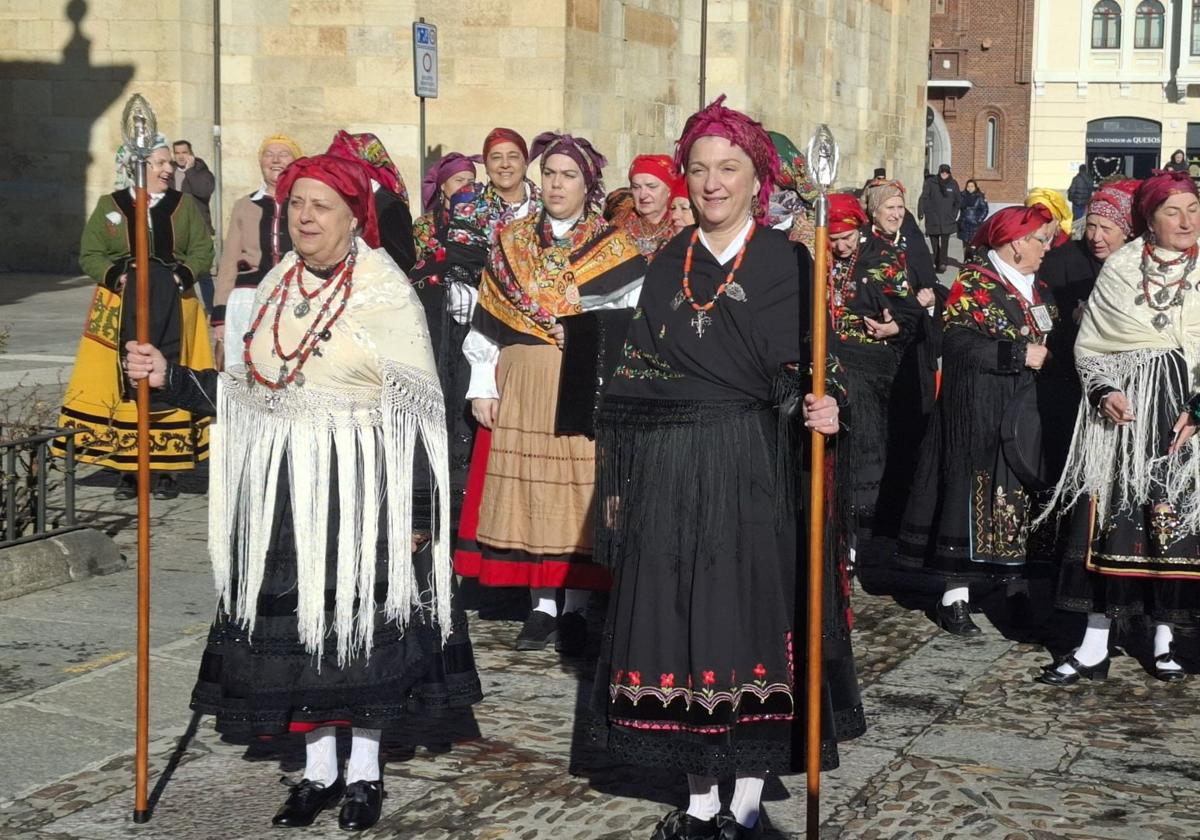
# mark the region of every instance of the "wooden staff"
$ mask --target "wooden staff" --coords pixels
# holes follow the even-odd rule
[[[808,540],[806,719],[806,770],[807,778],[806,837],[812,840],[819,838],[820,816],[821,731],[823,642],[823,609],[825,550],[825,437],[813,429],[810,433],[810,480]],[[827,126],[820,125],[808,146],[808,163],[819,193],[816,203],[816,222],[811,310],[812,393],[819,399],[825,396],[828,316],[826,292],[828,276],[828,189],[836,176],[838,149]]]
[[[150,818],[148,791],[150,555],[150,389],[148,377],[137,382],[137,503],[138,507],[137,566],[136,728],[135,743],[135,806],[133,817],[134,823],[146,823]],[[135,172],[136,339],[139,344],[149,343],[150,298],[149,279],[147,160],[156,132],[154,113],[139,94],[135,94],[126,105],[124,123],[126,145],[134,154]]]

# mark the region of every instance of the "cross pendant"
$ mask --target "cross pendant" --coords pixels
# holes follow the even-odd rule
[[[696,329],[698,337],[702,338],[704,332],[713,322],[706,312],[702,311],[697,311],[695,316],[690,323]]]

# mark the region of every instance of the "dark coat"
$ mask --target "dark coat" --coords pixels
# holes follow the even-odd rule
[[[209,204],[216,187],[215,176],[203,160],[197,157],[193,159],[193,164],[185,171],[180,191],[185,194],[191,195],[197,202],[210,234],[214,232]]]
[[[1068,200],[1072,205],[1085,204],[1090,200],[1094,190],[1091,179],[1085,173],[1077,173],[1072,180],[1067,193]]]
[[[958,236],[965,244],[969,245],[973,239],[980,225],[985,221],[989,214],[989,207],[985,194],[977,189],[975,192],[963,192],[961,198],[961,204],[958,222]]]
[[[416,248],[413,236],[413,222],[410,209],[403,198],[381,187],[375,191],[375,202],[381,246],[406,274],[411,272],[416,261]]]
[[[944,181],[934,174],[926,180],[918,205],[918,218],[924,219],[926,234],[933,236],[954,234],[957,230],[961,191],[953,176]]]

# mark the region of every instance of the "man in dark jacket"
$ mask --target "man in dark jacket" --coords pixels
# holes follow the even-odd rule
[[[196,200],[210,236],[215,233],[211,219],[210,201],[215,189],[215,177],[204,161],[194,155],[191,143],[185,139],[173,142],[172,151],[175,164],[174,187],[181,192],[190,195]],[[206,270],[196,278],[206,312],[212,312],[214,296],[214,286],[211,271]]]
[[[936,176],[927,179],[918,203],[918,218],[924,219],[926,233],[930,240],[932,253],[937,273],[946,271],[950,237],[957,232],[957,223],[960,204],[960,188],[952,176],[950,166],[942,163]]]
[[[1093,193],[1092,179],[1088,176],[1086,165],[1080,165],[1077,174],[1073,177],[1067,193],[1068,199],[1072,207],[1073,219],[1077,220],[1085,215],[1087,205]]]

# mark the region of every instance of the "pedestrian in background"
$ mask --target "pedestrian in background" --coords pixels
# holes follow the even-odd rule
[[[204,161],[195,156],[190,141],[180,139],[172,143],[172,154],[175,166],[174,177],[174,189],[191,196],[195,199],[210,237],[215,233],[211,220],[210,201],[216,186],[215,177]],[[197,284],[206,313],[212,311],[214,300],[214,284],[211,266],[207,266],[197,277]]]
[[[1094,190],[1092,181],[1088,174],[1086,165],[1081,164],[1068,189],[1067,195],[1072,209],[1073,219],[1078,220],[1084,217],[1086,213],[1086,209]]]
[[[937,175],[926,180],[918,205],[918,218],[925,220],[925,231],[931,242],[931,248],[936,270],[939,274],[946,271],[950,236],[956,233],[961,196],[960,188],[952,176],[949,164],[941,164],[938,169]]]
[[[989,208],[986,196],[979,188],[977,183],[974,179],[970,179],[966,182],[961,198],[961,203],[958,221],[958,238],[962,241],[964,250],[964,263],[973,262],[976,258],[972,242],[979,227],[989,215]]]
[[[1167,171],[1173,171],[1188,172],[1189,168],[1185,153],[1182,149],[1178,149],[1173,152],[1164,168]]]

